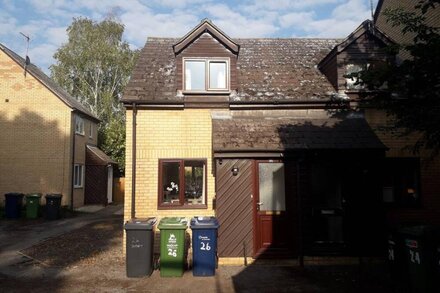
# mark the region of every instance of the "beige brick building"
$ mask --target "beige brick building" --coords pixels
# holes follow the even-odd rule
[[[208,20],[204,20],[181,39],[161,38],[148,38],[122,98],[127,111],[126,185],[124,219],[151,217],[213,215],[219,219],[218,254],[224,260],[242,257],[288,257],[320,255],[377,255],[383,252],[387,230],[407,221],[433,223],[440,222],[438,193],[440,186],[436,177],[440,172],[439,164],[426,165],[427,157],[415,155],[404,149],[410,138],[397,138],[379,130],[388,122],[385,114],[372,109],[359,109],[359,98],[366,92],[354,86],[345,76],[348,70],[361,67],[365,62],[382,61],[392,58],[382,49],[392,42],[367,19],[345,39],[231,39]]]
[[[1,204],[4,200],[3,194],[11,192],[28,193],[55,193],[62,194],[62,205],[75,207],[82,206],[85,200],[85,188],[87,180],[93,180],[93,177],[86,178],[86,159],[87,145],[97,146],[97,129],[99,121],[93,114],[58,86],[40,70],[32,64],[25,65],[25,60],[0,43],[0,175],[0,184]]]

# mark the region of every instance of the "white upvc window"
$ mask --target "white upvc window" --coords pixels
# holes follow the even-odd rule
[[[82,188],[84,183],[84,165],[80,164],[75,164],[74,167],[74,174],[73,178],[74,182],[74,188]]]
[[[75,116],[75,133],[78,134],[84,135],[84,120],[83,118],[79,116]]]
[[[201,92],[208,91],[225,91],[229,90],[229,59],[184,59],[184,70],[183,68],[184,76],[184,91],[197,91]]]
[[[91,121],[89,124],[89,138],[93,138],[93,124]]]

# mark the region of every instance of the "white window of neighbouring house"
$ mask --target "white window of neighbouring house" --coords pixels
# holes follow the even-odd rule
[[[89,127],[89,138],[93,138],[93,123],[90,122]]]
[[[75,119],[75,133],[78,134],[84,135],[84,119],[78,116],[76,116]]]
[[[77,188],[81,188],[83,187],[84,175],[84,165],[79,164],[75,164],[74,167],[74,179],[73,177],[74,183],[74,187]]]
[[[228,62],[229,61],[225,60],[195,59],[197,60],[184,60],[184,90],[187,91],[224,91],[228,90],[229,77]]]
[[[369,64],[347,64],[346,67],[346,89],[351,90],[360,90],[365,88],[365,85],[361,83],[362,81],[359,77],[360,72],[361,72],[369,68]]]
[[[191,206],[191,208],[206,208],[206,159],[179,159],[171,160],[161,159],[159,162],[159,195],[158,204],[159,208],[175,208]]]

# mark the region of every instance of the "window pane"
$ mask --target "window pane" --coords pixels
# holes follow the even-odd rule
[[[209,65],[210,80],[209,84],[209,88],[212,89],[226,89],[226,62],[210,62]]]
[[[260,211],[285,211],[285,191],[284,168],[284,163],[259,163],[259,199],[262,204],[260,207]]]
[[[185,189],[184,193],[185,199],[185,203],[190,205],[193,204],[205,204],[205,171],[206,167],[204,161],[185,161]]]
[[[205,90],[205,61],[185,61],[185,89],[188,90]]]
[[[163,197],[162,199],[162,203],[179,203],[179,190],[180,186],[178,186],[179,182],[179,162],[163,162],[162,165],[162,193]]]

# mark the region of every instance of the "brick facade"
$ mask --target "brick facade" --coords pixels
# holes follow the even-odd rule
[[[215,195],[215,181],[213,173],[212,150],[211,136],[212,138],[211,111],[207,110],[186,109],[178,111],[162,110],[137,110],[137,126],[136,131],[137,143],[136,166],[136,218],[155,216],[159,218],[166,216],[182,216],[190,218],[196,215],[214,215],[213,206],[213,199]],[[207,209],[176,209],[158,210],[158,165],[159,159],[172,159],[179,158],[185,159],[194,158],[207,159]],[[127,110],[126,117],[126,171],[124,219],[128,220],[131,216],[132,168],[132,110]]]
[[[36,192],[44,194],[51,193],[63,193],[62,205],[70,205],[71,180],[72,172],[72,151],[74,120],[73,110],[29,72],[24,76],[23,68],[2,51],[0,51],[0,163],[0,203],[3,204],[4,198],[3,194],[10,192],[32,193]],[[96,123],[85,119],[85,136],[76,135],[75,162],[85,164],[85,143],[97,144]],[[79,206],[83,205],[84,192],[82,188],[74,191],[74,205]],[[89,123],[93,123],[95,131],[93,140],[88,137]],[[42,203],[46,203],[43,198]]]

